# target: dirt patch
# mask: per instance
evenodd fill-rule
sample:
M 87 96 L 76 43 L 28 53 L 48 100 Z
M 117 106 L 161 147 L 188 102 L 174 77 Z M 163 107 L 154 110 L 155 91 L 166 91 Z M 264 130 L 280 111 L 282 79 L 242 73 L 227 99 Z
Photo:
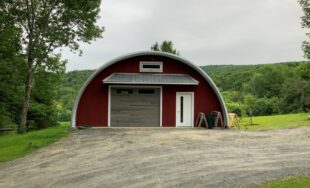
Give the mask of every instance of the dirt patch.
M 301 127 L 296 129 L 291 129 L 268 131 L 248 131 L 193 129 L 159 128 L 129 128 L 76 130 L 71 136 L 38 151 L 21 159 L 6 163 L 0 165 L 0 187 L 101 187 L 243 187 L 254 186 L 271 179 L 300 174 L 310 174 L 310 127 Z

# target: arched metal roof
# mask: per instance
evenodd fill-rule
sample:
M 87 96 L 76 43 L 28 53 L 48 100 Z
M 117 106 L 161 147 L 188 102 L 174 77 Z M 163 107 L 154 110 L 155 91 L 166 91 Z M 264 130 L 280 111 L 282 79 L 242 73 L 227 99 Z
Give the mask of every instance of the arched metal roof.
M 82 87 L 79 92 L 76 98 L 73 108 L 72 112 L 71 125 L 74 129 L 76 126 L 76 115 L 78 104 L 83 93 L 90 82 L 101 72 L 108 67 L 120 61 L 130 58 L 139 56 L 150 55 L 166 57 L 176 60 L 185 64 L 189 66 L 201 74 L 213 89 L 220 103 L 223 113 L 224 111 L 223 115 L 224 125 L 228 125 L 228 115 L 226 106 L 223 98 L 215 84 L 205 71 L 204 71 L 199 67 L 195 65 L 190 61 L 175 55 L 169 53 L 154 51 L 140 51 L 142 52 L 138 52 L 127 54 L 111 60 L 97 69 L 87 80 Z

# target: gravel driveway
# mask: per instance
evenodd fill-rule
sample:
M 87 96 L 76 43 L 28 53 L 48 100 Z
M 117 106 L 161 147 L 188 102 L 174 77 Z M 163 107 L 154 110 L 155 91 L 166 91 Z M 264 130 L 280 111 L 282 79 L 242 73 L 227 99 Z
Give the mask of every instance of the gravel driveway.
M 271 131 L 260 131 L 252 132 L 248 131 L 226 130 L 188 129 L 170 128 L 116 128 L 77 130 L 69 137 L 63 139 L 45 148 L 39 150 L 21 159 L 6 163 L 0 164 L 0 187 L 72 187 L 76 188 L 93 187 L 253 187 L 267 180 L 297 174 L 310 174 L 310 126 L 293 129 L 287 129 Z

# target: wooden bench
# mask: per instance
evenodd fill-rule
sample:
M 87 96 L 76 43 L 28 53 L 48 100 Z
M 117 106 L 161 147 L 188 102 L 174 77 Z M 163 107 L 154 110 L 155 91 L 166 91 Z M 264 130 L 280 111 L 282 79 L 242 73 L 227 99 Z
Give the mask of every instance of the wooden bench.
M 214 117 L 213 123 L 214 125 L 215 126 L 211 128 L 219 128 L 217 127 L 225 128 L 223 121 L 223 119 L 221 113 L 222 112 L 217 111 L 213 111 L 209 114 Z M 205 113 L 199 112 L 198 116 L 196 120 L 195 125 L 198 127 L 202 127 L 203 124 L 205 124 L 206 128 L 209 128 L 209 125 L 207 120 L 206 115 Z
M 223 122 L 223 118 L 221 112 L 217 111 L 213 111 L 212 110 L 211 115 L 215 117 L 214 123 L 214 127 L 216 128 L 218 127 L 225 128 L 225 126 Z M 220 125 L 222 126 L 219 126 Z
M 204 113 L 200 112 L 199 113 L 195 123 L 195 126 L 200 127 L 202 127 L 203 122 L 204 123 L 207 129 L 208 127 L 208 123 L 206 119 L 206 115 Z

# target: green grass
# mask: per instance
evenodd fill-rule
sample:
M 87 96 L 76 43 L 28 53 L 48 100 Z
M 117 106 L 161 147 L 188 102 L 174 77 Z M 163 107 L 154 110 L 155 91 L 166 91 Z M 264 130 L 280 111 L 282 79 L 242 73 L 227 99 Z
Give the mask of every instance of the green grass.
M 288 114 L 284 115 L 264 116 L 259 116 L 253 117 L 253 125 L 249 125 L 249 118 L 247 117 L 242 118 L 240 122 L 240 128 L 244 130 L 268 130 L 272 129 L 291 128 L 295 128 L 301 126 L 310 126 L 310 122 L 307 118 L 309 114 L 310 115 L 309 113 L 300 113 L 298 114 Z
M 37 131 L 34 131 L 19 135 L 14 133 L 0 136 L 0 162 L 10 161 L 11 160 L 22 157 L 31 152 L 37 149 L 45 146 L 56 141 L 61 138 L 66 136 L 71 133 L 66 129 L 70 126 L 68 122 L 61 122 L 59 126 L 49 128 Z
M 310 188 L 310 176 L 293 176 L 284 179 L 274 180 L 266 183 L 261 187 L 266 188 Z

